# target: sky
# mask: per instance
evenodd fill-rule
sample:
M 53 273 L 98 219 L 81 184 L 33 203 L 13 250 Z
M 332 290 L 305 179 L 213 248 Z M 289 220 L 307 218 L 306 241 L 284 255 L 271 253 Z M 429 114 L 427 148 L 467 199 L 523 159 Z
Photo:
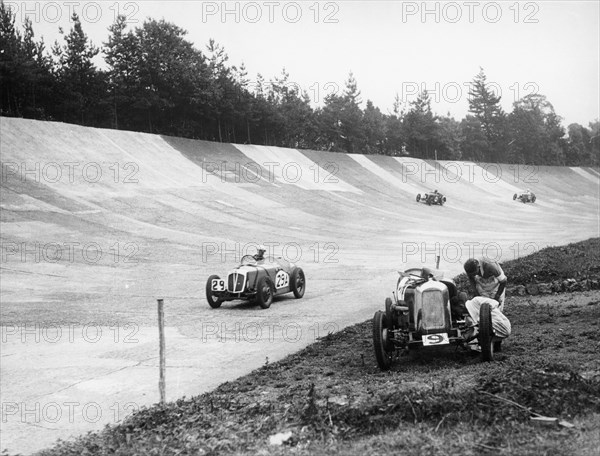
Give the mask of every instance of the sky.
M 59 37 L 59 25 L 65 30 L 71 29 L 70 15 L 74 10 L 80 16 L 84 30 L 95 45 L 101 45 L 108 37 L 108 27 L 119 13 L 126 15 L 131 28 L 141 26 L 147 18 L 164 19 L 188 31 L 187 38 L 203 51 L 211 38 L 224 47 L 233 66 L 244 63 L 251 81 L 260 73 L 267 80 L 279 75 L 284 68 L 290 75 L 290 81 L 306 91 L 315 106 L 321 105 L 326 94 L 342 91 L 351 71 L 357 81 L 363 104 L 369 99 L 385 113 L 391 112 L 396 93 L 405 106 L 416 98 L 419 91 L 428 89 L 434 112 L 440 115 L 449 114 L 459 120 L 467 114 L 469 85 L 481 67 L 501 100 L 503 110 L 510 112 L 514 101 L 530 93 L 544 94 L 562 118 L 564 127 L 576 122 L 585 126 L 599 117 L 600 1 L 407 2 L 403 1 L 260 1 L 238 2 L 208 1 L 59 1 L 42 2 L 6 1 L 17 14 L 17 23 L 22 22 L 27 14 L 32 21 L 36 37 L 42 36 L 48 48 Z

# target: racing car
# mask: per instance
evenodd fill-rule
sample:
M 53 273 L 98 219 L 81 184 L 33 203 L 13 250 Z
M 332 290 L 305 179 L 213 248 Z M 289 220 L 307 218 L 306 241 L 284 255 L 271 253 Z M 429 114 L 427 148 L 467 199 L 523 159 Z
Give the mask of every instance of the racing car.
M 270 256 L 260 258 L 255 255 L 245 255 L 241 258 L 240 265 L 229 271 L 225 280 L 216 275 L 211 275 L 208 279 L 206 285 L 206 298 L 211 308 L 219 308 L 224 301 L 241 300 L 247 300 L 258 303 L 262 309 L 270 308 L 274 297 L 292 292 L 297 299 L 302 298 L 305 292 L 306 281 L 303 269 L 283 259 Z
M 515 193 L 513 196 L 513 200 L 517 200 L 517 199 L 524 203 L 528 203 L 529 202 L 534 203 L 536 200 L 536 195 L 528 189 L 526 191 L 519 193 Z
M 443 205 L 446 201 L 446 197 L 440 193 L 435 189 L 432 193 L 426 193 L 423 195 L 417 193 L 416 200 L 418 202 L 422 202 L 428 205 L 436 204 Z
M 421 349 L 426 350 L 442 346 L 457 345 L 466 348 L 469 343 L 477 339 L 481 350 L 482 361 L 493 361 L 497 341 L 492 330 L 491 307 L 487 302 L 481 305 L 479 322 L 474 322 L 470 317 L 462 315 L 452 315 L 451 299 L 458 296 L 456 285 L 452 280 L 443 278 L 441 271 L 428 268 L 413 268 L 401 272 L 392 298 L 385 298 L 385 311 L 378 310 L 373 317 L 373 341 L 376 360 L 381 370 L 388 370 L 401 350 Z

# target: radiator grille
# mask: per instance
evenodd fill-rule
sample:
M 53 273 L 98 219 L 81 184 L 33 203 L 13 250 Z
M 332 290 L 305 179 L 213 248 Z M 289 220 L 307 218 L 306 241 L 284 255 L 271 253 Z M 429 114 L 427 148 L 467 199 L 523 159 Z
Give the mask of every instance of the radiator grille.
M 245 279 L 245 274 L 241 274 L 236 272 L 229 274 L 228 281 L 228 291 L 232 293 L 239 293 L 244 291 Z
M 435 329 L 445 328 L 444 307 L 444 298 L 442 292 L 438 290 L 428 290 L 423 292 L 422 297 L 422 322 L 424 330 Z

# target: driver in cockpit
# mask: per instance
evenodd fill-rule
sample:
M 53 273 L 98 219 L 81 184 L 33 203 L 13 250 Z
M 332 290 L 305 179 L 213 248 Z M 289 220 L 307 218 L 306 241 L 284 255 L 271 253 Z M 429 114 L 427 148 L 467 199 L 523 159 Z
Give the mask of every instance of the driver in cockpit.
M 257 249 L 257 254 L 253 255 L 254 260 L 258 262 L 263 261 L 265 260 L 264 254 L 266 251 L 265 247 L 261 245 Z

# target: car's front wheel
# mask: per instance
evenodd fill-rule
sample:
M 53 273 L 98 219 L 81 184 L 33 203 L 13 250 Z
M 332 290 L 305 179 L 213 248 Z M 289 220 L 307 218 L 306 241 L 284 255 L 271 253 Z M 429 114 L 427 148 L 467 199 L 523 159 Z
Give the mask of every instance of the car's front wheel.
M 217 275 L 211 275 L 208 279 L 206 285 L 206 297 L 209 304 L 211 308 L 217 308 L 221 306 L 223 300 L 215 295 L 212 288 L 213 280 L 220 280 L 220 277 Z
M 301 268 L 297 268 L 292 272 L 291 279 L 291 289 L 296 299 L 302 298 L 305 292 L 306 282 L 304 273 Z
M 393 324 L 394 317 L 393 316 L 393 312 L 392 308 L 393 302 L 391 298 L 387 297 L 385 300 L 385 310 L 386 318 L 388 326 L 387 326 L 389 330 L 392 330 L 394 325 Z
M 270 307 L 272 303 L 274 295 L 273 285 L 271 281 L 267 276 L 264 276 L 259 279 L 257 286 L 257 291 L 256 300 L 262 309 L 266 309 Z
M 417 202 L 420 202 L 421 198 L 421 194 L 417 194 L 416 199 Z
M 483 303 L 480 308 L 479 329 L 478 337 L 483 361 L 494 361 L 494 337 L 492 325 L 491 307 L 489 303 Z
M 513 195 L 513 200 L 516 200 L 518 196 L 516 193 Z
M 373 340 L 376 359 L 379 367 L 383 370 L 387 370 L 391 367 L 393 354 L 393 350 L 391 348 L 391 344 L 388 339 L 388 327 L 386 315 L 383 311 L 377 311 L 374 316 L 373 321 Z

